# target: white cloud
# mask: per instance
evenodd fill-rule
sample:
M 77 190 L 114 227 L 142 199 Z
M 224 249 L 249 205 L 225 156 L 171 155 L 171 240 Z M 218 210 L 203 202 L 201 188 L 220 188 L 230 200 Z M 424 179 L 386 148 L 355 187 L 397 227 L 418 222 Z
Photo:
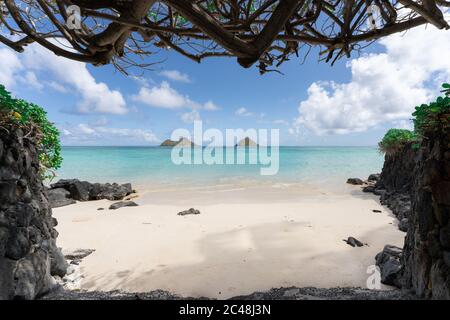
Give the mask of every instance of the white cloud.
M 69 128 L 60 128 L 61 134 L 62 132 L 63 143 L 98 143 L 98 141 L 108 144 L 108 142 L 113 144 L 123 142 L 124 144 L 143 143 L 156 143 L 160 141 L 154 133 L 150 130 L 123 128 L 116 128 L 101 126 L 91 126 L 83 123 Z
M 437 89 L 440 82 L 450 78 L 450 59 L 446 59 L 450 54 L 450 33 L 428 26 L 427 28 L 421 27 L 408 31 L 405 35 L 396 34 L 380 41 L 381 45 L 386 49 L 384 53 L 366 55 L 348 62 L 352 77 L 349 83 L 315 82 L 308 88 L 308 98 L 300 103 L 299 110 L 299 116 L 294 123 L 293 132 L 301 128 L 306 128 L 319 135 L 328 134 L 345 134 L 353 132 L 361 132 L 385 122 L 400 123 L 409 119 L 416 105 L 427 102 L 438 93 Z
M 209 111 L 215 111 L 220 110 L 220 107 L 215 104 L 211 101 L 206 102 L 203 106 L 203 109 Z
M 78 126 L 78 130 L 79 129 L 81 133 L 91 135 L 97 132 L 86 124 L 79 124 Z
M 156 86 L 151 88 L 143 87 L 140 90 L 138 94 L 133 96 L 132 98 L 134 101 L 141 102 L 150 106 L 155 107 L 173 109 L 186 107 L 190 101 L 188 97 L 180 94 L 174 89 L 170 87 L 169 82 L 163 81 L 160 86 Z
M 63 136 L 69 136 L 73 134 L 69 131 L 70 130 L 65 129 L 61 129 L 63 130 L 61 132 Z
M 158 87 L 158 85 L 151 88 L 143 86 L 137 94 L 132 96 L 132 101 L 140 102 L 151 107 L 170 109 L 190 108 L 194 110 L 203 109 L 209 111 L 215 111 L 221 109 L 211 101 L 209 101 L 203 104 L 193 101 L 186 95 L 181 94 L 177 90 L 173 89 L 167 81 L 163 81 Z
M 248 111 L 246 108 L 242 107 L 243 108 L 240 108 L 235 111 L 235 115 L 240 116 L 249 116 L 253 115 L 253 113 Z
M 96 81 L 87 68 L 86 64 L 59 57 L 37 44 L 33 44 L 28 46 L 24 53 L 16 53 L 8 49 L 0 49 L 0 61 L 2 61 L 2 67 L 0 71 L 0 82 L 9 87 L 16 85 L 16 81 L 24 82 L 35 87 L 42 87 L 39 82 L 40 73 L 48 77 L 48 74 L 54 78 L 50 83 L 53 89 L 63 92 L 69 88 L 81 96 L 81 100 L 76 106 L 76 111 L 82 113 L 100 113 L 123 114 L 128 112 L 125 101 L 122 95 L 119 91 L 110 89 L 105 83 Z
M 0 49 L 0 60 L 2 63 L 0 70 L 0 83 L 7 87 L 7 89 L 15 85 L 16 81 L 14 76 L 16 72 L 23 69 L 23 66 L 17 55 L 11 50 L 6 48 L 2 48 L 4 49 Z
M 38 90 L 42 90 L 44 86 L 43 85 L 38 79 L 35 73 L 31 71 L 27 71 L 23 77 L 19 80 L 28 86 L 31 87 L 32 87 Z
M 393 127 L 400 129 L 405 129 L 412 130 L 414 129 L 414 125 L 412 120 L 398 120 L 393 122 Z
M 185 123 L 192 123 L 195 121 L 200 120 L 200 115 L 198 111 L 194 109 L 190 112 L 183 113 L 181 116 L 181 120 Z
M 133 80 L 138 84 L 141 86 L 143 86 L 147 87 L 156 83 L 153 79 L 147 77 L 139 76 L 130 75 L 129 77 Z
M 68 91 L 64 86 L 59 83 L 54 81 L 51 81 L 46 84 L 56 91 L 63 93 L 67 93 Z
M 160 75 L 165 77 L 171 80 L 180 82 L 189 83 L 191 82 L 191 80 L 188 75 L 180 72 L 176 70 L 165 70 L 161 72 L 160 71 Z

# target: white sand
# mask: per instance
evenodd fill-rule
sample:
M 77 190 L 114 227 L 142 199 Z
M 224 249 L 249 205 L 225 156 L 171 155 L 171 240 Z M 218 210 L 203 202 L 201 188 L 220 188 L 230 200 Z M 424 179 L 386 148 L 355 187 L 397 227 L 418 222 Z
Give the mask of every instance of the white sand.
M 374 264 L 374 256 L 387 244 L 402 246 L 404 234 L 397 229 L 395 218 L 379 204 L 376 197 L 364 194 L 356 187 L 340 194 L 317 191 L 301 192 L 294 188 L 284 187 L 283 193 L 291 196 L 275 198 L 277 191 L 266 187 L 255 190 L 216 190 L 209 188 L 200 192 L 172 192 L 165 198 L 148 192 L 143 198 L 134 200 L 142 206 L 111 210 L 97 211 L 99 207 L 108 208 L 111 202 L 105 200 L 81 203 L 53 210 L 58 222 L 58 245 L 66 249 L 91 248 L 97 251 L 84 259 L 81 265 L 84 276 L 82 287 L 89 290 L 121 290 L 139 292 L 161 289 L 188 296 L 203 296 L 223 298 L 284 286 L 310 286 L 321 287 L 366 286 L 367 267 Z M 341 240 L 351 235 L 370 245 L 354 249 Z M 200 215 L 178 216 L 177 212 L 193 207 L 201 211 Z M 372 209 L 380 209 L 383 213 L 373 213 Z M 242 197 L 247 191 L 252 197 Z

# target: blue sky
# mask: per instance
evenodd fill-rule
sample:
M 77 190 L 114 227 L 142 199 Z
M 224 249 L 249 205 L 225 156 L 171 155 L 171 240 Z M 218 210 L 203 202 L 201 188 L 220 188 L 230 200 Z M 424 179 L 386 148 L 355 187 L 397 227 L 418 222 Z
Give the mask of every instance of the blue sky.
M 5 47 L 0 47 L 0 82 L 16 95 L 43 106 L 61 131 L 63 144 L 68 145 L 154 145 L 169 137 L 173 130 L 179 128 L 192 129 L 192 120 L 201 118 L 206 128 L 279 128 L 281 145 L 375 145 L 389 127 L 410 127 L 409 116 L 416 104 L 424 103 L 439 93 L 439 83 L 450 79 L 450 61 L 441 58 L 450 56 L 449 33 L 428 28 L 411 31 L 405 35 L 395 35 L 371 47 L 363 55 L 341 60 L 333 66 L 318 61 L 317 52 L 311 52 L 306 62 L 295 58 L 283 64 L 280 70 L 284 75 L 273 72 L 261 76 L 256 67 L 242 69 L 233 58 L 210 58 L 198 64 L 170 51 L 164 51 L 151 60 L 162 60 L 139 78 L 122 75 L 111 66 L 95 67 L 51 57 L 44 49 L 32 45 L 24 54 L 17 54 Z

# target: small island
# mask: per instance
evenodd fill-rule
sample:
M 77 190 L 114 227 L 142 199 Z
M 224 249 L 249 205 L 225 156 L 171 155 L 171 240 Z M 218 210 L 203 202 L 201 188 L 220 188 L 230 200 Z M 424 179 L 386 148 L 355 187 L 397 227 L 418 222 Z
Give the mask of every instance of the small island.
M 235 146 L 236 147 L 258 147 L 258 144 L 248 137 L 246 137 L 238 142 Z
M 176 141 L 170 139 L 166 139 L 166 140 L 162 142 L 160 146 L 165 147 L 172 147 L 176 146 L 187 147 L 194 147 L 195 145 L 193 142 L 188 139 L 184 137 L 183 137 Z

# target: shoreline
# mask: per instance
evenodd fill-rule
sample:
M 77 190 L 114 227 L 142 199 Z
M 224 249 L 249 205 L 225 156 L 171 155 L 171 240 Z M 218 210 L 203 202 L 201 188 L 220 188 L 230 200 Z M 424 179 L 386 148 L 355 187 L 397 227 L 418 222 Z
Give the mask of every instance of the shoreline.
M 81 289 L 106 291 L 119 290 L 130 292 L 148 292 L 159 288 L 182 296 L 207 297 L 224 299 L 285 286 L 330 288 L 337 287 L 366 287 L 367 267 L 375 264 L 374 256 L 388 243 L 402 246 L 404 234 L 397 229 L 395 218 L 388 209 L 380 205 L 376 196 L 364 194 L 359 187 L 345 186 L 349 190 L 336 194 L 320 189 L 296 188 L 288 185 L 273 195 L 273 188 L 260 187 L 251 189 L 206 190 L 209 192 L 187 191 L 170 192 L 163 196 L 163 192 L 142 192 L 138 198 L 132 199 L 140 206 L 119 209 L 98 211 L 99 207 L 108 208 L 112 201 L 105 200 L 83 202 L 52 210 L 59 223 L 57 228 L 60 233 L 58 244 L 65 249 L 88 248 L 97 250 L 79 264 L 83 274 Z M 370 245 L 359 248 L 352 248 L 341 240 L 353 236 Z M 176 214 L 191 207 L 199 208 L 201 215 L 180 217 Z M 374 208 L 383 213 L 373 213 Z M 386 291 L 392 288 L 382 285 Z
M 260 168 L 266 166 L 245 164 L 239 165 L 208 165 L 204 164 L 194 165 L 176 165 L 171 160 L 171 148 L 124 148 L 120 147 L 102 148 L 87 148 L 81 147 L 70 150 L 63 150 L 64 164 L 56 173 L 56 179 L 65 179 L 76 178 L 87 181 L 104 183 L 109 182 L 125 183 L 132 182 L 134 187 L 142 191 L 148 187 L 175 188 L 180 186 L 184 188 L 204 186 L 252 184 L 257 185 L 288 183 L 314 185 L 339 191 L 341 184 L 350 176 L 367 176 L 371 173 L 380 172 L 384 160 L 375 147 L 280 147 L 279 170 L 276 175 L 260 176 Z

